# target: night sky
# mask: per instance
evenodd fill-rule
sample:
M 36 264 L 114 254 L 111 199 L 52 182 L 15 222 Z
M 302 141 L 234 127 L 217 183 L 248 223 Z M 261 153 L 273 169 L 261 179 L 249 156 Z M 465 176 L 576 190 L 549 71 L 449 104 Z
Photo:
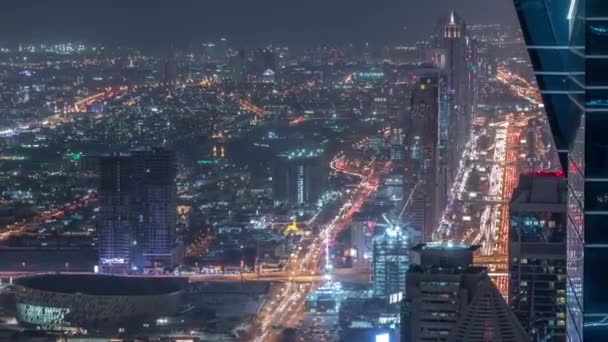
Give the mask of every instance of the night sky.
M 320 42 L 337 43 L 346 41 L 363 42 L 400 42 L 426 36 L 434 26 L 436 19 L 454 8 L 470 23 L 497 23 L 514 25 L 516 20 L 511 0 L 168 0 L 0 0 L 0 39 L 23 39 L 30 40 L 53 39 L 84 39 L 92 41 L 129 43 L 150 46 L 209 40 L 224 36 L 236 44 L 251 45 L 270 43 L 311 44 Z

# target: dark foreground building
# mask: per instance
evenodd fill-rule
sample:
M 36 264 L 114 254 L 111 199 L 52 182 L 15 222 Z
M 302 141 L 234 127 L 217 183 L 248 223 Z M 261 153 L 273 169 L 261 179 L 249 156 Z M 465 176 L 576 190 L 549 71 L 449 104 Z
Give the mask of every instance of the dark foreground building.
M 605 225 L 608 218 L 608 132 L 608 9 L 608 0 L 562 0 L 556 1 L 514 0 L 524 36 L 563 168 L 568 174 L 567 281 L 567 323 L 566 333 L 568 341 L 608 341 L 608 274 L 604 269 L 608 256 L 608 231 Z
M 567 192 L 565 179 L 561 172 L 537 172 L 520 175 L 518 186 L 515 190 L 509 205 L 510 230 L 509 239 L 509 303 L 522 325 L 539 341 L 565 341 L 566 263 L 566 202 Z
M 473 254 L 478 246 L 458 244 L 427 243 L 414 247 L 413 263 L 406 275 L 406 289 L 402 317 L 402 341 L 409 342 L 431 341 L 460 342 L 465 341 L 470 342 L 497 341 L 526 342 L 530 339 L 488 276 L 486 268 L 473 266 Z

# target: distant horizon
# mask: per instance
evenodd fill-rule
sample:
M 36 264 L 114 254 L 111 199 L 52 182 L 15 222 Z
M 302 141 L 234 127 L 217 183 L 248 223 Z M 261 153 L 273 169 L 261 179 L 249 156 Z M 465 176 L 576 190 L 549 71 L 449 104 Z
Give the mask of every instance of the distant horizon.
M 332 0 L 330 4 L 320 0 L 310 0 L 305 3 L 287 3 L 290 1 L 260 0 L 255 2 L 243 0 L 226 0 L 210 3 L 193 0 L 136 0 L 124 1 L 112 0 L 84 5 L 82 1 L 60 0 L 49 2 L 42 0 L 8 0 L 0 3 L 0 40 L 13 42 L 24 41 L 83 41 L 107 44 L 112 43 L 154 49 L 216 40 L 224 36 L 236 46 L 248 47 L 269 44 L 300 46 L 343 43 L 347 42 L 381 44 L 413 41 L 424 38 L 431 33 L 437 19 L 446 15 L 453 9 L 459 13 L 468 24 L 499 24 L 512 26 L 517 25 L 512 0 L 499 0 L 488 9 L 486 0 Z

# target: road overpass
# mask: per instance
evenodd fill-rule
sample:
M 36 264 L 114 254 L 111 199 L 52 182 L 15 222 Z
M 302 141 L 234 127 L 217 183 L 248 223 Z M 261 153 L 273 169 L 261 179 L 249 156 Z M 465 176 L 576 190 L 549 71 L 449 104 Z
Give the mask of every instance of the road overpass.
M 148 277 L 166 277 L 187 278 L 190 283 L 205 282 L 286 282 L 309 283 L 318 283 L 330 280 L 345 282 L 367 284 L 370 280 L 370 271 L 367 269 L 335 269 L 329 274 L 318 272 L 289 272 L 255 273 L 227 274 L 218 275 L 198 274 L 175 274 L 145 275 Z M 37 272 L 14 271 L 0 272 L 0 283 L 11 283 L 14 278 L 39 274 L 46 274 L 50 273 L 57 274 L 95 274 L 91 272 Z M 140 277 L 143 275 L 127 275 L 125 276 Z

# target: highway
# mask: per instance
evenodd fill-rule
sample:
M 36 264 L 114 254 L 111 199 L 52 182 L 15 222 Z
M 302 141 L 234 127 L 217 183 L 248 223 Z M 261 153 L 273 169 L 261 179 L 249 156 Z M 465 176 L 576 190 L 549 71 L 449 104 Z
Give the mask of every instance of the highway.
M 502 65 L 498 71 L 498 81 L 506 86 L 512 96 L 526 100 L 530 105 L 526 112 L 514 112 L 489 116 L 475 124 L 469 141 L 466 146 L 457 174 L 448 198 L 448 203 L 434 237 L 439 240 L 459 242 L 482 245 L 475 257 L 475 264 L 489 267 L 492 278 L 504 296 L 508 293 L 509 202 L 513 191 L 517 185 L 519 173 L 529 171 L 530 165 L 526 157 L 529 153 L 530 146 L 526 145 L 526 131 L 530 122 L 539 118 L 543 114 L 539 107 L 542 102 L 538 90 L 521 77 L 510 72 Z M 474 171 L 488 184 L 471 186 L 469 180 Z M 486 150 L 479 145 L 482 139 L 492 141 Z M 533 147 L 539 149 L 538 155 L 545 154 L 544 146 Z
M 171 277 L 188 279 L 188 283 L 224 283 L 247 282 L 297 283 L 322 283 L 331 279 L 337 281 L 342 281 L 356 283 L 367 284 L 369 280 L 369 270 L 347 268 L 349 269 L 338 269 L 332 270 L 330 275 L 322 271 L 313 272 L 309 271 L 287 271 L 268 273 L 253 273 L 227 274 L 216 275 L 202 274 L 170 274 L 146 275 L 146 277 L 155 277 L 164 278 Z M 39 272 L 31 272 L 18 270 L 12 271 L 4 271 L 0 272 L 0 279 L 7 279 L 25 276 L 44 274 Z M 48 274 L 74 274 L 72 275 L 95 274 L 92 272 L 48 272 Z M 139 277 L 142 275 L 132 275 L 132 277 Z
M 308 272 L 314 275 L 320 272 L 328 275 L 323 277 L 330 280 L 333 269 L 327 256 L 329 248 L 333 243 L 336 236 L 344 229 L 351 220 L 353 216 L 371 196 L 376 191 L 381 179 L 390 170 L 391 162 L 377 162 L 372 160 L 361 170 L 348 169 L 349 163 L 334 160 L 331 165 L 334 171 L 361 176 L 356 189 L 350 193 L 337 214 L 330 222 L 324 225 L 318 236 L 314 238 L 308 246 L 303 246 L 303 255 L 296 255 L 286 267 L 286 272 Z M 306 296 L 314 289 L 314 285 L 309 283 L 290 282 L 274 288 L 262 310 L 263 314 L 258 315 L 258 320 L 256 324 L 257 331 L 255 341 L 259 342 L 266 341 L 276 341 L 282 328 L 296 326 L 303 316 Z
M 40 213 L 31 219 L 21 222 L 5 226 L 0 232 L 0 242 L 5 242 L 12 236 L 17 236 L 36 229 L 38 225 L 48 220 L 63 216 L 66 211 L 74 211 L 79 208 L 86 206 L 96 201 L 95 196 L 87 195 L 79 200 L 67 203 L 55 209 L 50 209 Z

